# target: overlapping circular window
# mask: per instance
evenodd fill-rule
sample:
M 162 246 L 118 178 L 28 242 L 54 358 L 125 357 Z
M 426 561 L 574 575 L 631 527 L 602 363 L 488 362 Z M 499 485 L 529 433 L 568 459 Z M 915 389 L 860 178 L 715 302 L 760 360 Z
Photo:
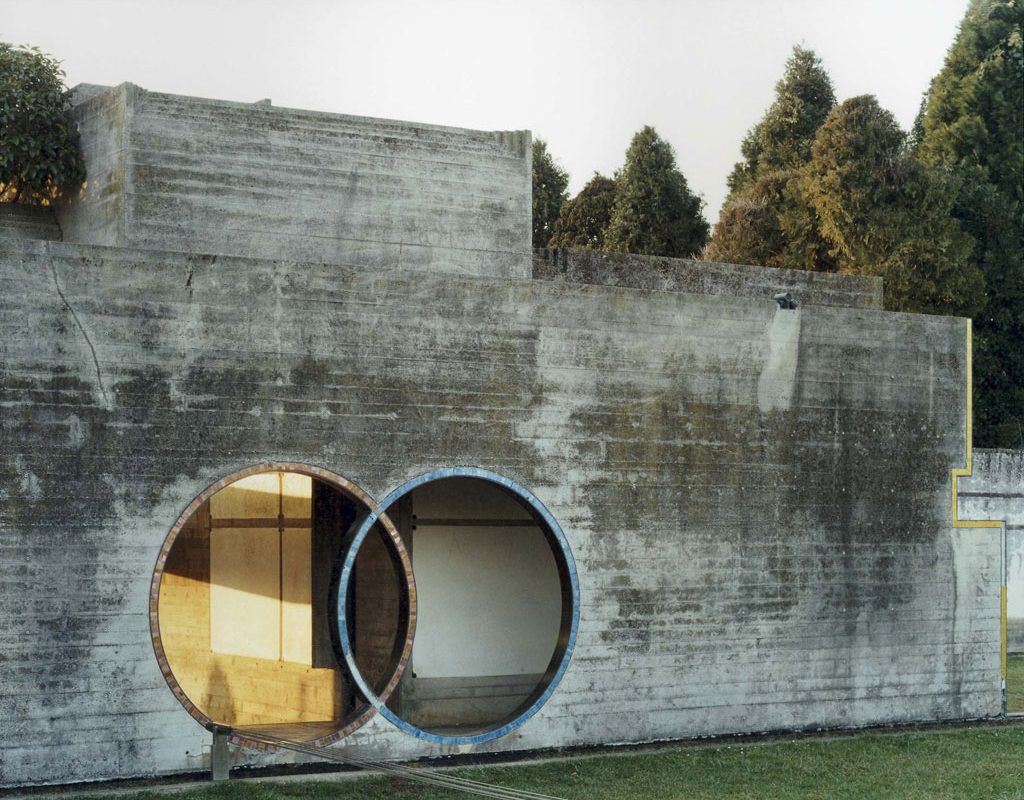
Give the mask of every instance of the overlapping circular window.
M 203 725 L 229 727 L 240 740 L 248 733 L 325 745 L 356 729 L 376 713 L 418 738 L 449 744 L 475 743 L 502 736 L 530 718 L 551 695 L 568 666 L 579 621 L 579 588 L 571 551 L 555 519 L 528 490 L 502 476 L 475 468 L 444 469 L 418 477 L 391 493 L 379 506 L 366 493 L 339 475 L 300 464 L 267 464 L 234 474 L 207 488 L 181 515 L 165 541 L 154 573 L 150 604 L 154 645 L 165 679 L 185 708 Z

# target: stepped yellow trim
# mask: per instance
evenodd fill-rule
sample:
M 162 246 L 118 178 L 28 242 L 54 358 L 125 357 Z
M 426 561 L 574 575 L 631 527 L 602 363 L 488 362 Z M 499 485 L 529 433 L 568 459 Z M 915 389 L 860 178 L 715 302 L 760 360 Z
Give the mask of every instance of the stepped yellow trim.
M 987 528 L 1004 529 L 1004 521 L 992 520 L 960 520 L 958 508 L 958 478 L 972 476 L 973 470 L 973 330 L 972 321 L 968 318 L 966 325 L 966 467 L 951 469 L 952 497 L 952 523 L 954 528 Z M 1002 567 L 1000 595 L 1001 637 L 1001 676 L 1005 687 L 1007 648 L 1006 630 L 1007 626 L 1007 596 L 1005 571 L 1007 566 L 1003 562 Z
M 968 318 L 966 329 L 966 467 L 952 469 L 952 518 L 954 527 L 969 527 L 1002 528 L 1004 522 L 992 520 L 960 520 L 958 516 L 958 478 L 972 476 L 973 468 L 972 423 L 973 413 L 972 321 Z

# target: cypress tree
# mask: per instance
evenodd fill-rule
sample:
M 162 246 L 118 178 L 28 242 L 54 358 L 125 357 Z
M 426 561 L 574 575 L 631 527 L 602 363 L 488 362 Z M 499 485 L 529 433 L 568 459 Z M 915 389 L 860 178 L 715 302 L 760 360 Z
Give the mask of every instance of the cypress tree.
M 986 284 L 985 305 L 974 318 L 974 444 L 989 447 L 1024 447 L 1024 218 L 1024 46 L 1022 40 L 1024 5 L 1020 0 L 972 0 L 940 73 L 933 79 L 918 122 L 917 152 L 923 161 L 947 172 L 958 188 L 953 213 L 972 240 L 971 262 L 984 273 Z
M 537 248 L 546 247 L 554 231 L 554 227 L 562 206 L 568 197 L 567 188 L 569 179 L 567 172 L 558 166 L 548 151 L 546 142 L 540 139 L 534 139 L 532 145 L 532 247 Z
M 784 75 L 775 85 L 775 99 L 761 120 L 747 134 L 740 148 L 744 160 L 736 164 L 728 180 L 729 189 L 735 192 L 764 172 L 797 168 L 809 161 L 816 132 L 836 103 L 832 82 L 821 61 L 812 50 L 796 46 L 786 63 Z
M 707 251 L 707 257 L 723 261 L 828 271 L 836 268 L 828 248 L 818 233 L 814 210 L 804 201 L 797 179 L 809 161 L 816 132 L 836 104 L 832 81 L 813 50 L 797 46 L 787 61 L 783 77 L 776 83 L 774 100 L 762 119 L 748 132 L 741 145 L 742 161 L 736 164 L 727 181 L 730 189 Z
M 708 238 L 709 226 L 702 214 L 703 200 L 690 191 L 686 179 L 677 168 L 673 149 L 652 127 L 646 126 L 634 136 L 626 154 L 625 164 L 616 177 L 616 194 L 610 222 L 604 236 L 604 249 L 624 252 L 676 257 L 689 257 L 701 250 Z
M 886 308 L 903 311 L 972 314 L 983 302 L 984 281 L 980 271 L 968 261 L 972 243 L 951 214 L 954 194 L 949 181 L 917 160 L 906 146 L 906 136 L 891 113 L 881 108 L 873 96 L 866 95 L 849 99 L 836 108 L 817 132 L 811 161 L 800 181 L 805 200 L 817 215 L 820 235 L 829 243 L 839 271 L 883 277 Z
M 594 177 L 585 185 L 577 196 L 569 200 L 563 205 L 554 229 L 554 234 L 550 242 L 551 247 L 568 247 L 586 249 L 602 249 L 604 242 L 604 233 L 609 224 L 615 200 L 616 185 L 613 179 L 595 173 Z

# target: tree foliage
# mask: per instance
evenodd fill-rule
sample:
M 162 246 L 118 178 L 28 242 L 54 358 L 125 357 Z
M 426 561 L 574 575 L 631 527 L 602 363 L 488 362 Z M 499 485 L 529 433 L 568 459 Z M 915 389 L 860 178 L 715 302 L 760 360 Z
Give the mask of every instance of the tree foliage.
M 605 176 L 595 173 L 594 177 L 586 184 L 578 194 L 563 205 L 554 229 L 554 234 L 548 245 L 552 247 L 564 247 L 586 249 L 602 249 L 604 244 L 604 234 L 610 222 L 616 194 L 616 184 L 614 180 Z
M 814 51 L 797 46 L 786 63 L 784 75 L 776 84 L 774 101 L 760 121 L 748 132 L 741 145 L 742 161 L 736 164 L 728 180 L 730 190 L 705 256 L 716 260 L 792 268 L 831 270 L 835 265 L 828 246 L 819 233 L 814 215 L 799 187 L 799 179 L 810 158 L 816 132 L 836 104 L 832 81 Z
M 973 314 L 983 303 L 984 280 L 980 271 L 968 262 L 972 243 L 951 214 L 954 196 L 950 182 L 937 172 L 927 169 L 906 146 L 906 136 L 891 113 L 881 108 L 872 95 L 853 97 L 834 109 L 817 133 L 811 159 L 801 183 L 808 204 L 814 209 L 823 238 L 830 243 L 839 271 L 883 277 L 886 306 L 895 310 L 935 313 Z
M 1024 447 L 1024 216 L 1024 24 L 1024 4 L 1019 0 L 972 0 L 941 71 L 933 80 L 919 118 L 917 149 L 922 161 L 949 174 L 957 189 L 953 213 L 972 241 L 971 263 L 984 273 L 986 284 L 986 303 L 974 320 L 975 445 L 981 446 Z
M 63 114 L 70 107 L 65 95 L 64 74 L 58 62 L 34 48 L 19 48 L 0 41 L 0 202 L 47 203 L 83 183 L 86 169 L 78 145 L 78 132 Z
M 686 179 L 676 166 L 675 155 L 670 145 L 650 126 L 645 126 L 634 137 L 627 151 L 624 167 L 616 174 L 615 201 L 604 241 L 604 249 L 634 253 L 675 257 L 688 257 L 699 251 L 707 241 L 709 226 L 702 214 L 703 200 L 690 191 Z
M 836 103 L 832 81 L 814 51 L 797 46 L 786 63 L 784 75 L 775 86 L 775 99 L 762 118 L 747 134 L 740 148 L 744 160 L 736 164 L 728 180 L 729 189 L 734 192 L 766 172 L 789 169 L 803 165 L 809 159 L 816 132 Z
M 833 272 L 836 266 L 831 247 L 819 231 L 816 215 L 802 190 L 801 181 L 803 169 L 768 171 L 749 182 L 724 205 L 705 254 L 708 259 L 726 262 Z
M 568 176 L 567 172 L 558 166 L 548 151 L 546 142 L 540 139 L 534 139 L 532 146 L 532 247 L 542 248 L 548 245 L 561 209 L 567 198 Z
M 766 115 L 746 136 L 743 147 L 744 161 L 737 164 L 729 181 L 732 188 L 706 253 L 707 258 L 773 266 L 882 276 L 886 306 L 892 310 L 971 314 L 983 304 L 984 281 L 981 272 L 970 263 L 971 242 L 953 215 L 957 184 L 950 176 L 921 162 L 908 145 L 907 137 L 889 112 L 881 108 L 873 96 L 855 97 L 836 107 L 831 82 L 813 51 L 796 48 L 776 89 L 776 98 Z

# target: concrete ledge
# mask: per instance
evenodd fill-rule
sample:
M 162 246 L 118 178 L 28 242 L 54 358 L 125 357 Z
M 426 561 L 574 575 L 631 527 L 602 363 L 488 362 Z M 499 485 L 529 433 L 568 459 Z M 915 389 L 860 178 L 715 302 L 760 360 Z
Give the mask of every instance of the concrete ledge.
M 571 283 L 609 285 L 649 290 L 711 295 L 723 295 L 769 299 L 777 292 L 791 291 L 803 305 L 810 305 L 881 309 L 883 297 L 882 279 L 857 276 L 814 272 L 599 251 L 556 248 L 534 250 L 533 275 L 535 279 L 561 281 Z

